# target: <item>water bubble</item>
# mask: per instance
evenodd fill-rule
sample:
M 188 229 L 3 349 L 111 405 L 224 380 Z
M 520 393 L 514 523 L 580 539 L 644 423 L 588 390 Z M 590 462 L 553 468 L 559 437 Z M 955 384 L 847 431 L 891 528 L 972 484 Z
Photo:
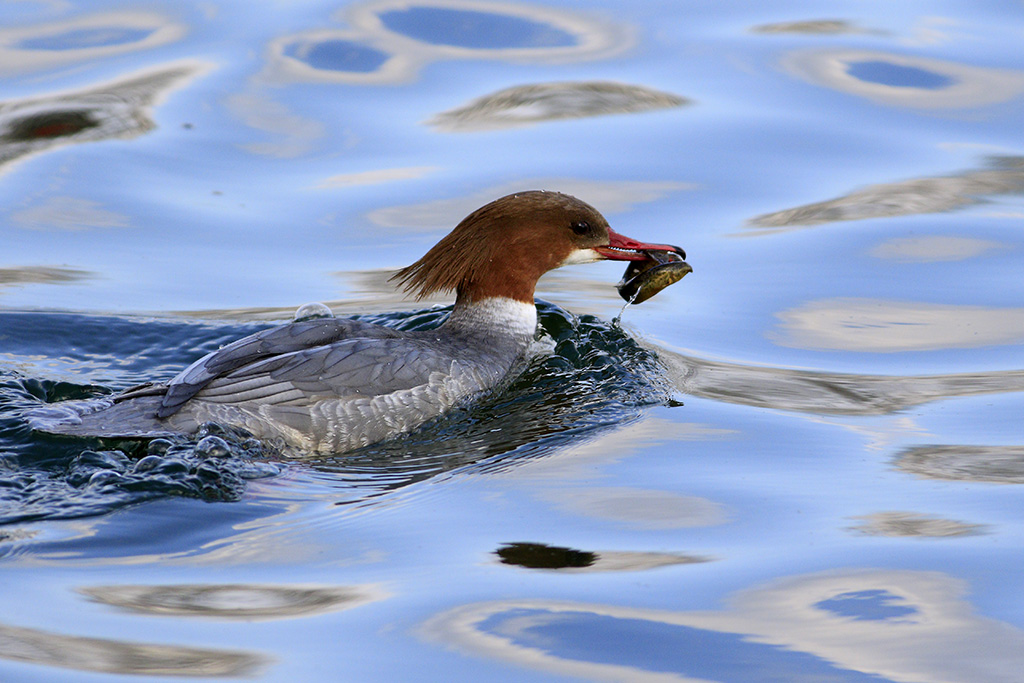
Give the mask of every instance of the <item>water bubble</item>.
M 150 441 L 147 447 L 147 453 L 154 455 L 164 455 L 172 448 L 173 444 L 172 442 L 166 439 L 157 438 Z
M 151 471 L 162 463 L 164 459 L 159 455 L 147 455 L 135 463 L 133 470 L 136 473 L 143 473 Z
M 94 472 L 90 477 L 87 483 L 91 486 L 100 486 L 119 483 L 124 480 L 121 474 L 115 471 L 105 469 Z
M 127 469 L 130 462 L 126 455 L 119 451 L 98 451 L 86 450 L 79 454 L 73 464 L 73 469 L 93 469 L 116 470 L 123 471 Z
M 327 318 L 333 318 L 334 314 L 328 306 L 319 302 L 311 302 L 303 305 L 298 308 L 294 315 L 294 322 L 312 319 Z
M 222 437 L 210 435 L 203 438 L 196 444 L 195 449 L 196 455 L 201 458 L 222 458 L 231 455 L 231 450 L 227 442 Z
M 223 437 L 230 434 L 228 430 L 221 424 L 214 422 L 204 422 L 200 427 L 197 433 L 197 437 L 201 439 L 204 437 L 211 435 Z

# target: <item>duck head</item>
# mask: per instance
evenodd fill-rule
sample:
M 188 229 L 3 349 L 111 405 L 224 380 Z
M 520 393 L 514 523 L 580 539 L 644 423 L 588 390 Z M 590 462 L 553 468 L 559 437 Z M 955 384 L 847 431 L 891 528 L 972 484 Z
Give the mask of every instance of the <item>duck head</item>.
M 590 205 L 572 196 L 556 192 L 538 190 L 515 193 L 495 200 L 471 213 L 417 262 L 397 272 L 393 278 L 418 298 L 441 292 L 457 292 L 457 304 L 477 302 L 491 297 L 504 297 L 533 304 L 536 283 L 543 274 L 559 266 L 604 260 L 647 261 L 650 257 L 647 252 L 672 252 L 685 258 L 684 251 L 677 246 L 645 243 L 621 235 L 612 230 L 603 216 Z

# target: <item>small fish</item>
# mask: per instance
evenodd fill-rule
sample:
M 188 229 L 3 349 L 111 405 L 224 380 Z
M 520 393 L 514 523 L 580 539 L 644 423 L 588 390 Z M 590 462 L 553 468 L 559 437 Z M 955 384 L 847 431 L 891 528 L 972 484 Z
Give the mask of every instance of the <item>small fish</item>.
M 681 249 L 675 252 L 667 251 L 646 251 L 647 259 L 630 262 L 621 280 L 616 286 L 621 297 L 629 304 L 639 304 L 649 299 L 664 289 L 683 278 L 686 274 L 692 272 L 692 268 L 685 260 L 685 252 Z

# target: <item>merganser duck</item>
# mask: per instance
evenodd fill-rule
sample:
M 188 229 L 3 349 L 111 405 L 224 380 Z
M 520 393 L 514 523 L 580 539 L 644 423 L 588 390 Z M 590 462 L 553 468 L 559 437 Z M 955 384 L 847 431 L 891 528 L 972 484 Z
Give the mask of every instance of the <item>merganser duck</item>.
M 471 213 L 419 260 L 392 277 L 418 298 L 434 293 L 455 291 L 456 302 L 446 321 L 434 330 L 404 332 L 357 320 L 322 317 L 297 321 L 247 336 L 201 358 L 165 384 L 146 384 L 110 398 L 58 403 L 37 411 L 29 420 L 37 430 L 58 434 L 113 438 L 142 439 L 197 432 L 203 423 L 214 422 L 242 429 L 256 437 L 281 443 L 307 453 L 331 454 L 352 450 L 414 429 L 449 408 L 499 384 L 521 360 L 537 329 L 534 289 L 542 274 L 559 266 L 604 260 L 642 261 L 651 259 L 645 252 L 672 252 L 686 257 L 678 247 L 640 242 L 615 233 L 597 210 L 575 197 L 551 191 L 526 191 L 502 197 Z

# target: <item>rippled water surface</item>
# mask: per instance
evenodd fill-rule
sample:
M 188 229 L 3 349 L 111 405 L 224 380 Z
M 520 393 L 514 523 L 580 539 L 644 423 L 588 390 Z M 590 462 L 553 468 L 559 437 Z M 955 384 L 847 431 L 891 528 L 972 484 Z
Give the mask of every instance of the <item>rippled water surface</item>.
M 814 3 L 376 1 L 350 3 L 0 2 L 0 572 L 0 681 L 68 681 L 245 678 L 276 681 L 378 680 L 1019 681 L 1024 664 L 1024 419 L 1024 134 L 1024 11 L 1012 3 Z M 309 300 L 385 325 L 414 330 L 439 324 L 449 302 L 405 300 L 388 282 L 474 208 L 505 193 L 534 187 L 570 192 L 601 209 L 616 230 L 645 241 L 681 244 L 695 272 L 615 321 L 622 264 L 579 265 L 546 275 L 538 287 L 542 340 L 524 373 L 504 387 L 401 438 L 332 458 L 300 459 L 213 424 L 194 437 L 139 443 L 47 437 L 30 430 L 25 415 L 45 402 L 109 394 L 146 380 L 168 378 L 211 349 L 284 320 Z

